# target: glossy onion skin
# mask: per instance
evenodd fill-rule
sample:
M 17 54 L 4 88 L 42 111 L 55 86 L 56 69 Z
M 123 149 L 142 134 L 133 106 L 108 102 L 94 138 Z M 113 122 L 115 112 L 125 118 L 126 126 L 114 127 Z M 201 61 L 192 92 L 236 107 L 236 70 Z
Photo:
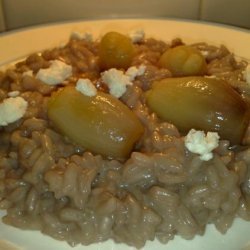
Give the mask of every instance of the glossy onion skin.
M 133 112 L 119 100 L 108 94 L 99 91 L 96 96 L 92 97 L 87 96 L 79 92 L 72 86 L 68 86 L 52 95 L 48 105 L 48 117 L 59 130 L 66 136 L 74 142 L 95 153 L 104 155 L 104 156 L 112 158 L 122 159 L 128 156 L 133 147 L 135 142 L 140 138 L 144 130 L 140 122 Z
M 206 71 L 206 62 L 204 56 L 196 49 L 192 47 L 184 45 L 182 45 L 166 50 L 168 51 L 164 52 L 160 58 L 159 63 L 160 66 L 169 69 L 173 75 L 174 76 L 198 76 L 203 75 Z
M 232 145 L 240 144 L 249 122 L 249 113 L 248 106 L 239 94 L 228 84 L 224 81 L 210 78 L 198 77 L 184 77 L 182 78 L 168 78 L 154 83 L 151 90 L 146 93 L 146 101 L 150 108 L 161 118 L 176 125 L 179 130 L 186 133 L 192 128 L 201 130 L 218 132 L 221 139 L 226 139 L 230 141 Z
M 100 42 L 99 53 L 100 63 L 101 69 L 120 68 L 126 69 L 130 66 L 134 56 L 135 52 L 134 46 L 130 38 L 124 35 L 117 32 L 107 32 L 102 38 Z

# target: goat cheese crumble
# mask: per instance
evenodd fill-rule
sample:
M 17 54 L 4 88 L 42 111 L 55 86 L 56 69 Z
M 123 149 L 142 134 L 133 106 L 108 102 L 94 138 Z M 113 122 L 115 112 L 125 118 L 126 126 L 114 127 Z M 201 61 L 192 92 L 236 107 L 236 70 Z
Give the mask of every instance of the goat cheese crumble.
M 212 150 L 219 146 L 219 138 L 220 138 L 217 132 L 208 132 L 206 136 L 204 132 L 205 131 L 196 131 L 195 129 L 191 129 L 185 138 L 185 145 L 186 147 L 189 151 L 200 155 L 200 159 L 204 161 L 207 161 L 213 158 L 213 155 Z
M 82 33 L 75 31 L 74 30 L 71 34 L 71 38 L 80 40 L 84 40 L 90 42 L 94 41 L 93 40 L 93 36 L 90 32 L 86 32 Z
M 83 79 L 81 78 L 77 81 L 76 86 L 76 90 L 77 90 L 83 94 L 87 96 L 95 96 L 97 94 L 97 90 L 93 83 L 88 79 Z
M 133 30 L 129 33 L 129 37 L 130 37 L 133 43 L 138 43 L 143 41 L 145 37 L 145 33 L 143 29 L 136 29 L 138 30 Z
M 7 126 L 7 125 L 16 121 L 23 117 L 27 109 L 28 105 L 27 101 L 25 100 L 21 97 L 11 97 L 4 99 L 2 103 L 0 103 L 0 126 Z
M 65 63 L 59 60 L 55 60 L 51 61 L 50 67 L 45 69 L 40 69 L 37 74 L 36 77 L 38 79 L 49 85 L 56 85 L 61 83 L 72 75 L 72 66 L 68 65 Z
M 123 71 L 112 68 L 108 70 L 103 72 L 101 75 L 102 80 L 106 83 L 109 89 L 110 94 L 117 98 L 120 98 L 126 91 L 127 86 L 134 84 L 132 82 L 136 77 L 144 74 L 146 67 L 147 66 L 142 65 L 138 67 L 138 68 L 134 66 L 129 68 L 125 73 Z
M 110 91 L 109 91 L 111 95 L 115 96 L 116 98 L 120 98 L 126 91 L 127 84 L 128 85 L 132 85 L 132 83 L 130 80 L 129 76 L 125 75 L 123 71 L 115 69 L 116 68 L 112 68 L 108 70 L 103 72 L 101 76 L 103 81 L 106 83 Z
M 125 74 L 130 78 L 130 81 L 132 81 L 138 76 L 140 76 L 144 74 L 146 69 L 146 66 L 144 65 L 140 65 L 138 68 L 134 66 L 133 66 L 129 68 L 128 69 Z

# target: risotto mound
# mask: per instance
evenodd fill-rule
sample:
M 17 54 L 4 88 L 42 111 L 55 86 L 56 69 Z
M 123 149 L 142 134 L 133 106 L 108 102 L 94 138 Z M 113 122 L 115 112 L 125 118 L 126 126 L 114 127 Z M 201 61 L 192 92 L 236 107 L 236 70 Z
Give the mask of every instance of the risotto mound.
M 248 104 L 250 89 L 244 76 L 248 62 L 236 60 L 233 54 L 224 46 L 216 47 L 204 43 L 186 44 L 179 38 L 169 43 L 145 37 L 133 42 L 128 36 L 110 31 L 101 40 L 82 39 L 72 36 L 65 46 L 47 50 L 31 55 L 11 68 L 0 74 L 0 109 L 1 114 L 0 141 L 0 208 L 8 211 L 3 218 L 4 223 L 23 229 L 38 230 L 56 239 L 66 241 L 72 246 L 79 244 L 86 245 L 111 239 L 118 243 L 123 243 L 140 248 L 149 240 L 157 239 L 164 244 L 178 235 L 188 240 L 204 234 L 207 224 L 214 224 L 221 233 L 226 233 L 237 216 L 250 221 L 250 149 Z M 185 144 L 186 134 L 192 129 L 216 133 L 220 137 L 206 159 L 196 152 L 191 152 Z M 8 103 L 19 110 L 13 112 L 14 118 L 10 115 Z M 190 85 L 190 79 L 196 83 Z

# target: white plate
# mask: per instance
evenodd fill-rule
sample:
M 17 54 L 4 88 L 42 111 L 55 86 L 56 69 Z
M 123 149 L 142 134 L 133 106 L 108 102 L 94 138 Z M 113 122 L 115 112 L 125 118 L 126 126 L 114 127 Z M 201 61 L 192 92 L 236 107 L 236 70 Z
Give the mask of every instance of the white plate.
M 95 39 L 96 38 L 108 31 L 113 30 L 127 33 L 132 30 L 139 29 L 144 29 L 147 37 L 151 36 L 155 38 L 167 41 L 177 37 L 181 37 L 185 43 L 205 41 L 211 44 L 217 45 L 224 44 L 238 56 L 248 59 L 250 59 L 250 32 L 246 30 L 233 28 L 227 26 L 217 25 L 187 21 L 167 20 L 145 20 L 137 19 L 135 20 L 104 20 L 68 23 L 57 25 L 42 26 L 36 28 L 19 31 L 0 36 L 0 50 L 1 52 L 0 65 L 6 64 L 28 55 L 28 54 L 65 43 L 69 37 L 72 31 L 84 32 L 87 31 L 92 33 Z M 250 227 L 250 223 L 237 219 L 234 223 L 232 228 L 224 236 L 217 232 L 214 226 L 208 226 L 205 236 L 197 236 L 191 241 L 184 240 L 177 236 L 165 246 L 156 241 L 147 243 L 144 249 L 149 250 L 157 249 L 158 250 L 184 250 L 209 250 L 213 249 L 228 250 L 250 250 L 250 241 L 249 237 Z M 65 243 L 54 240 L 37 232 L 24 231 L 10 227 L 0 223 L 0 229 L 1 233 L 0 238 L 0 249 L 5 249 L 1 240 L 5 240 L 14 244 L 18 249 L 33 250 L 68 250 L 72 248 Z M 73 250 L 92 250 L 96 249 L 103 250 L 126 250 L 135 248 L 120 244 L 116 244 L 111 241 L 106 242 L 89 246 L 76 246 Z M 2 211 L 0 215 L 4 215 Z

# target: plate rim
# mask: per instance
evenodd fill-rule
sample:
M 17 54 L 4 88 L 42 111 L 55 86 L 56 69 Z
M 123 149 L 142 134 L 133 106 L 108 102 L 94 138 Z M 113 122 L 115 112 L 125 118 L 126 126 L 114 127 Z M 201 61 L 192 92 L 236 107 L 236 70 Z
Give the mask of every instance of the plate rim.
M 105 18 L 102 17 L 98 18 L 87 18 L 70 20 L 56 21 L 45 23 L 31 25 L 18 28 L 1 32 L 0 34 L 0 38 L 22 32 L 30 31 L 36 29 L 46 28 L 47 27 L 60 26 L 72 24 L 83 23 L 109 21 L 116 21 L 114 20 L 123 21 L 150 21 L 148 20 L 157 21 L 169 21 L 181 23 L 191 23 L 199 25 L 210 26 L 226 29 L 232 30 L 245 33 L 250 34 L 250 29 L 249 29 L 242 27 L 229 24 L 222 23 L 204 20 L 191 19 L 187 18 L 164 17 L 148 17 L 139 18 L 141 17 L 135 18 L 137 17 L 127 18 L 122 17 L 120 18 L 115 17 L 113 18 Z
M 192 24 L 201 25 L 220 28 L 230 30 L 234 30 L 233 31 L 246 33 L 245 30 L 237 27 L 232 27 L 228 25 L 206 22 L 187 19 L 171 18 L 135 18 L 137 19 L 133 18 L 126 19 L 122 18 L 118 19 L 117 18 L 107 19 L 99 18 L 101 19 L 90 19 L 86 20 L 86 19 L 82 20 L 66 21 L 47 24 L 37 25 L 30 27 L 17 30 L 10 31 L 9 33 L 4 35 L 4 37 L 5 37 L 21 33 L 22 32 L 27 32 L 35 30 L 38 30 L 49 27 L 54 27 L 67 25 L 71 25 L 83 23 L 87 23 L 100 21 L 110 21 L 112 22 L 117 20 L 122 22 L 123 21 L 147 21 L 147 22 L 151 20 L 165 22 L 165 21 L 177 23 L 190 23 Z M 168 243 L 167 245 L 162 245 L 165 247 L 164 248 L 168 249 Z M 250 35 L 250 29 L 246 34 Z M 0 40 L 3 36 L 0 35 Z M 159 246 L 157 242 L 156 247 Z M 130 249 L 128 246 L 126 249 Z M 1 61 L 0 59 L 0 63 L 1 65 Z
M 32 53 L 38 53 L 44 50 L 59 46 L 66 43 L 73 30 L 81 30 L 81 27 L 88 30 L 87 26 L 92 26 L 99 31 L 107 29 L 104 26 L 117 26 L 117 24 L 124 26 L 124 22 L 132 29 L 134 25 L 142 26 L 151 37 L 156 37 L 157 39 L 161 39 L 152 27 L 157 24 L 163 33 L 162 40 L 164 41 L 178 37 L 182 38 L 185 43 L 188 39 L 192 37 L 192 40 L 198 42 L 203 40 L 212 45 L 220 46 L 221 44 L 230 45 L 229 49 L 238 56 L 250 62 L 250 51 L 243 55 L 241 46 L 236 46 L 234 45 L 240 42 L 245 47 L 247 46 L 245 40 L 250 40 L 250 31 L 237 27 L 222 24 L 190 19 L 170 18 L 101 18 L 97 19 L 89 19 L 69 21 L 64 21 L 25 27 L 21 29 L 13 30 L 0 35 L 0 47 L 4 48 L 0 61 L 0 69 L 2 70 L 6 68 L 5 66 L 22 59 Z M 165 23 L 169 26 L 170 35 L 167 39 L 167 34 L 161 25 Z M 173 37 L 173 25 L 177 28 L 179 34 Z M 36 37 L 33 44 L 26 38 L 33 35 Z M 44 38 L 39 34 L 51 35 L 53 39 Z M 185 31 L 185 29 L 190 25 L 191 29 L 191 35 Z M 20 46 L 15 46 L 14 42 L 20 42 Z M 209 34 L 214 33 L 218 35 L 218 38 Z M 40 43 L 41 39 L 45 44 L 44 46 Z M 181 28 L 183 28 L 184 32 L 182 37 Z M 128 30 L 128 27 L 123 27 L 123 29 Z M 230 39 L 231 34 L 235 39 Z M 210 32 L 204 32 L 207 28 Z M 55 37 L 58 34 L 61 39 Z M 67 31 L 67 34 L 63 29 L 64 27 Z M 58 33 L 56 33 L 56 29 L 59 29 Z M 30 49 L 28 49 L 28 45 L 26 43 L 30 45 Z M 220 35 L 224 33 L 224 37 Z M 193 32 L 197 30 L 197 33 Z

